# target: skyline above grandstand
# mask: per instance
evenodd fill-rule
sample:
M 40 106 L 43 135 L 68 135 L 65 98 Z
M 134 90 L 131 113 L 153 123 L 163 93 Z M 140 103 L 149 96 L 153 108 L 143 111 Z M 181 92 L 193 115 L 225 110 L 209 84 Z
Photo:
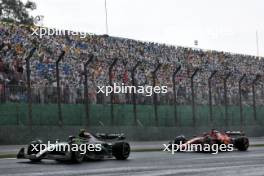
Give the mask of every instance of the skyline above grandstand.
M 205 0 L 162 0 L 107 0 L 108 18 L 108 25 L 109 35 L 146 41 L 170 44 L 179 46 L 196 47 L 206 49 L 215 50 L 254 55 L 257 55 L 256 30 L 258 34 L 258 39 L 259 55 L 264 57 L 264 25 L 262 22 L 264 15 L 261 8 L 264 4 L 264 2 L 256 0 L 234 0 L 230 1 L 226 0 L 217 1 Z M 106 34 L 105 21 L 105 0 L 47 0 L 43 1 L 39 0 L 34 0 L 37 5 L 37 9 L 31 13 L 33 16 L 44 15 L 44 26 L 77 31 L 83 31 L 98 34 Z M 196 39 L 198 42 L 198 46 L 193 45 Z

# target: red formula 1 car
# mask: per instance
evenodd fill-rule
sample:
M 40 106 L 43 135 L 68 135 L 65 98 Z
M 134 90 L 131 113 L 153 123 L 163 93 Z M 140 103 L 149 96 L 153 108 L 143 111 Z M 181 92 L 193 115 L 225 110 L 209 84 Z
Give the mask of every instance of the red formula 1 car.
M 195 146 L 192 144 L 197 144 L 203 147 L 200 148 L 199 147 L 197 152 L 203 152 L 206 150 L 204 150 L 203 146 L 207 145 L 208 146 L 222 146 L 223 149 L 226 145 L 227 146 L 231 149 L 232 147 L 232 150 L 224 150 L 225 151 L 233 151 L 233 149 L 236 149 L 240 151 L 245 151 L 248 149 L 249 145 L 249 141 L 248 137 L 245 136 L 245 134 L 239 131 L 229 131 L 223 132 L 223 133 L 213 129 L 209 132 L 203 134 L 186 140 L 185 136 L 181 135 L 182 136 L 177 136 L 174 140 L 169 142 L 170 148 L 170 149 L 175 147 L 177 145 L 179 150 L 176 151 L 188 151 L 188 147 L 191 146 Z M 220 147 L 216 148 L 219 149 L 219 148 Z

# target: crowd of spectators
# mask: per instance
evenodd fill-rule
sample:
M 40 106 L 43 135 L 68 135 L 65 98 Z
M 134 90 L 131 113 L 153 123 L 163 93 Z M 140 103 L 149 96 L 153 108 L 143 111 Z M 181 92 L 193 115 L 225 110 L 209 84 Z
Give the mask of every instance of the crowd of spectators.
M 247 74 L 242 84 L 243 103 L 249 105 L 251 101 L 252 89 L 252 82 L 258 74 L 263 76 L 264 63 L 264 59 L 253 56 L 192 48 L 168 45 L 102 35 L 89 35 L 83 39 L 78 36 L 67 36 L 46 35 L 41 38 L 35 35 L 31 35 L 32 31 L 31 27 L 4 23 L 0 23 L 0 91 L 2 92 L 7 87 L 11 87 L 16 90 L 14 91 L 9 91 L 12 100 L 17 100 L 26 99 L 23 93 L 13 95 L 18 88 L 24 91 L 26 83 L 26 65 L 25 58 L 33 47 L 38 48 L 30 60 L 31 67 L 31 84 L 33 88 L 33 95 L 42 102 L 51 102 L 56 96 L 56 61 L 63 50 L 66 54 L 60 64 L 60 73 L 62 92 L 64 102 L 76 103 L 83 100 L 84 64 L 87 60 L 89 54 L 94 54 L 94 59 L 88 68 L 88 74 L 89 78 L 88 82 L 90 103 L 97 103 L 109 101 L 109 97 L 104 97 L 97 94 L 97 86 L 109 85 L 109 77 L 116 83 L 128 85 L 132 84 L 131 72 L 136 64 L 141 62 L 135 72 L 136 85 L 153 85 L 152 72 L 161 63 L 161 67 L 157 70 L 156 84 L 162 86 L 168 86 L 168 94 L 158 96 L 159 101 L 165 103 L 171 103 L 173 99 L 172 75 L 178 66 L 182 66 L 176 77 L 177 102 L 182 103 L 190 103 L 191 99 L 191 76 L 196 69 L 200 69 L 194 77 L 194 83 L 196 99 L 196 103 L 201 104 L 208 104 L 208 79 L 213 72 L 217 71 L 212 80 L 212 90 L 213 104 L 222 104 L 224 95 L 223 80 L 230 73 L 227 83 L 228 97 L 229 103 L 238 104 L 238 83 L 243 74 Z M 131 102 L 131 95 L 120 95 L 115 96 L 116 103 L 127 103 Z M 256 84 L 256 93 L 257 97 L 264 97 L 262 78 Z M 144 96 L 138 96 L 137 101 L 140 103 L 152 102 L 152 98 Z M 116 57 L 118 59 L 113 68 L 113 72 L 109 75 L 109 68 Z M 257 98 L 257 104 L 264 104 L 263 98 Z

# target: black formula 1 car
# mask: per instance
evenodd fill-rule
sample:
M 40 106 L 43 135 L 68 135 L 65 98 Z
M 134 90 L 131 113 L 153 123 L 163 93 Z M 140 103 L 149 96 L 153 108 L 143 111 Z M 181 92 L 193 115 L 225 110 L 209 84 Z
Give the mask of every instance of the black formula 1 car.
M 80 163 L 85 160 L 99 160 L 108 158 L 112 158 L 114 157 L 119 160 L 125 160 L 129 157 L 130 151 L 130 147 L 129 143 L 125 142 L 124 134 L 105 134 L 103 133 L 94 135 L 85 131 L 86 130 L 82 130 L 77 137 L 73 136 L 69 136 L 68 141 L 66 142 L 58 142 L 57 140 L 55 144 L 44 144 L 41 140 L 37 140 L 33 141 L 29 144 L 27 148 L 21 148 L 17 155 L 18 160 L 23 158 L 31 160 L 33 162 L 38 162 L 44 159 L 50 159 L 58 161 L 69 161 L 77 163 Z
M 179 149 L 183 149 L 181 150 L 183 151 L 193 144 L 200 144 L 201 146 L 210 145 L 208 146 L 216 145 L 220 146 L 220 145 L 224 146 L 224 145 L 228 146 L 228 145 L 232 146 L 233 149 L 236 149 L 240 151 L 245 151 L 248 149 L 249 145 L 249 141 L 248 137 L 245 136 L 245 134 L 239 131 L 232 131 L 220 132 L 214 129 L 209 132 L 203 134 L 199 136 L 195 136 L 189 139 L 188 139 L 183 135 L 177 136 L 174 140 L 169 142 L 169 148 L 171 149 L 173 144 L 175 144 L 179 145 Z M 198 152 L 204 152 L 202 147 Z M 234 150 L 229 150 L 232 151 Z

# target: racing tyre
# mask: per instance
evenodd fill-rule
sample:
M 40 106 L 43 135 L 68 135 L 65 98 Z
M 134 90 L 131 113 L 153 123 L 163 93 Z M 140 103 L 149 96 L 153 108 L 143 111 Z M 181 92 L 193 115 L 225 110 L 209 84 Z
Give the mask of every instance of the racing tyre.
M 71 156 L 71 161 L 74 163 L 80 163 L 84 160 L 84 156 L 86 155 L 82 154 L 81 153 L 78 149 L 78 151 L 72 151 Z
M 204 141 L 202 143 L 202 150 L 200 152 L 208 153 L 212 153 L 213 152 L 211 147 L 213 147 L 211 146 L 215 143 L 214 142 L 210 136 L 206 136 L 204 139 Z
M 33 141 L 28 145 L 27 152 L 28 155 L 34 155 L 40 152 L 41 148 L 41 144 L 44 143 L 40 140 L 36 140 L 34 141 Z M 40 162 L 41 160 L 41 158 L 37 158 L 33 159 L 29 159 L 33 162 Z
M 174 144 L 178 144 L 177 145 L 183 144 L 187 142 L 187 140 L 184 135 L 179 135 L 181 136 L 177 136 L 174 140 L 169 142 L 169 147 L 167 148 L 172 149 L 172 145 Z
M 118 160 L 125 160 L 129 157 L 130 151 L 130 145 L 126 142 L 118 142 L 114 144 L 113 143 L 112 149 L 112 153 L 114 157 Z
M 182 136 L 177 136 L 174 140 L 174 144 L 179 144 L 177 145 L 183 144 L 187 141 L 185 137 L 186 136 L 180 135 Z
M 248 149 L 249 145 L 249 141 L 247 137 L 240 137 L 236 139 L 235 138 L 234 144 L 235 148 L 236 148 L 240 151 L 246 151 Z

